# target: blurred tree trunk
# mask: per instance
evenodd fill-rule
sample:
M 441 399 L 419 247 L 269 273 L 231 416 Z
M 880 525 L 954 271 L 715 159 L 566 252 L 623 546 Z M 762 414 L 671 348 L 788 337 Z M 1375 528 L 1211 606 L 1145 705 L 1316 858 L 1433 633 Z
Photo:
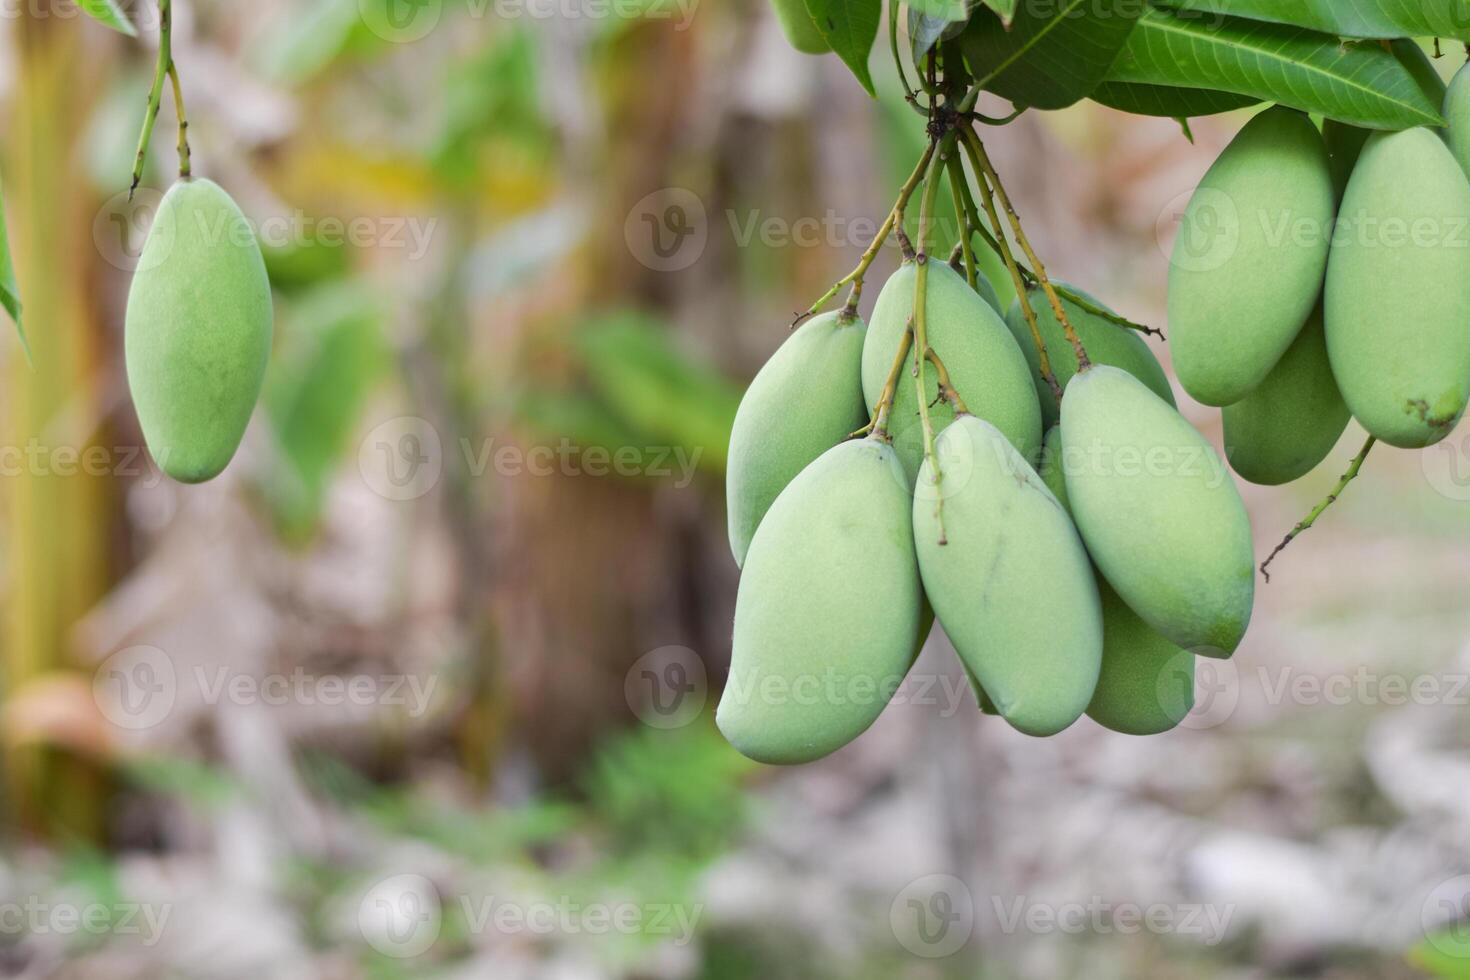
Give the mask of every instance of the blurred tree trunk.
M 90 276 L 98 255 L 90 240 L 93 216 L 79 169 L 79 134 L 95 89 L 83 50 L 83 23 L 29 8 L 14 25 L 18 72 L 11 124 L 3 136 L 12 239 L 35 368 L 17 353 L 9 358 L 3 445 L 21 449 L 21 472 L 5 480 L 8 592 L 3 663 L 5 697 L 10 705 L 31 694 L 37 681 L 74 669 L 68 640 L 71 627 L 105 590 L 111 479 L 106 475 L 81 475 L 77 462 L 95 437 L 102 342 L 89 306 Z M 52 837 L 92 839 L 99 835 L 103 778 L 97 766 L 65 750 L 28 743 L 6 751 L 6 780 L 11 818 L 23 830 Z M 90 679 L 70 690 L 90 690 Z M 33 456 L 25 451 L 32 445 L 44 448 Z

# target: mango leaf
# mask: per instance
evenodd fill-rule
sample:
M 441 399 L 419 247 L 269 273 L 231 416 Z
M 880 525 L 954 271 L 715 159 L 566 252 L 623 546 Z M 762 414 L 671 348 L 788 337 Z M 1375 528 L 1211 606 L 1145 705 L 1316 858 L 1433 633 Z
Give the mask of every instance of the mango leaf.
M 1022 6 L 1008 29 L 991 10 L 976 12 L 960 41 L 973 74 L 981 86 L 1023 106 L 1042 109 L 1062 109 L 1088 96 L 1104 78 L 1130 36 L 1141 7 L 1137 0 L 1056 0 L 1052 3 Z
M 24 330 L 22 316 L 22 306 L 9 248 L 4 209 L 3 196 L 0 196 L 0 304 L 8 313 L 14 322 L 20 341 L 29 360 L 30 354 L 29 346 Z
M 78 0 L 78 4 L 83 11 L 97 21 L 114 30 L 131 37 L 137 37 L 137 31 L 127 16 L 117 4 L 115 0 Z
M 1339 38 L 1300 28 L 1231 18 L 1203 18 L 1149 7 L 1144 13 L 1105 80 L 1109 81 L 1224 91 L 1274 102 L 1367 128 L 1395 130 L 1421 125 L 1443 126 L 1439 111 L 1397 56 L 1375 43 L 1343 43 Z
M 1465 0 L 1158 0 L 1161 4 L 1183 11 L 1239 17 L 1301 27 L 1344 37 L 1380 39 L 1438 36 L 1470 41 L 1470 21 Z
M 849 67 L 870 95 L 877 95 L 868 64 L 868 59 L 882 19 L 882 0 L 805 0 L 807 9 L 822 36 L 826 39 L 832 49 Z
M 1444 106 L 1448 87 L 1427 53 L 1416 40 L 1400 38 L 1392 41 L 1390 46 L 1394 54 L 1414 78 L 1427 98 L 1437 107 Z M 1467 12 L 1470 12 L 1470 3 L 1467 3 Z
M 994 11 L 1006 25 L 1010 25 L 1014 19 L 1018 0 L 982 0 L 985 6 Z
M 1191 89 L 1154 85 L 1104 81 L 1093 92 L 1091 98 L 1108 107 L 1139 115 L 1166 117 L 1180 119 L 1211 115 L 1247 107 L 1260 103 L 1255 97 L 1204 89 Z
M 973 0 L 924 0 L 924 3 L 910 3 L 908 10 L 908 27 L 914 64 L 919 65 L 924 55 L 941 40 L 946 40 L 956 36 L 961 32 L 973 9 Z

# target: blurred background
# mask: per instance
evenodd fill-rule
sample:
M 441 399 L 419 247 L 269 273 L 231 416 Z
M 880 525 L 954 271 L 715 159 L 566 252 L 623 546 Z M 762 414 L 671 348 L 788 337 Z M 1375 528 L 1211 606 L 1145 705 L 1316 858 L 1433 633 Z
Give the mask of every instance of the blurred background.
M 923 128 L 875 54 L 882 100 L 869 100 L 839 61 L 790 51 L 763 0 L 177 0 L 174 46 L 189 103 L 195 171 L 226 186 L 258 228 L 277 295 L 277 340 L 264 396 L 239 457 L 219 481 L 191 489 L 163 480 L 142 451 L 121 362 L 122 308 L 148 219 L 176 166 L 167 98 L 138 201 L 125 196 L 158 34 L 152 7 L 129 5 L 143 37 L 112 34 L 60 0 L 25 0 L 0 10 L 0 174 L 35 366 L 8 333 L 0 347 L 0 773 L 0 975 L 20 977 L 1049 978 L 1470 976 L 1470 722 L 1470 450 L 1462 433 L 1424 455 L 1379 448 L 1343 501 L 1276 563 L 1245 646 L 1232 662 L 1201 664 L 1199 706 L 1176 733 L 1143 740 L 1107 733 L 1086 719 L 1058 739 L 1034 741 L 979 713 L 946 639 L 936 630 L 906 688 L 872 731 L 827 761 L 788 772 L 754 766 L 725 745 L 711 719 L 727 667 L 735 585 L 722 501 L 726 436 L 743 387 L 785 336 L 790 318 L 853 266 L 922 148 Z M 1175 124 L 1087 105 L 1023 117 L 990 143 L 1048 267 L 1136 320 L 1162 327 L 1167 250 L 1186 197 L 1246 115 Z M 1246 491 L 1262 555 L 1331 487 L 1364 438 L 1354 426 L 1330 462 L 1295 487 Z M 1218 443 L 1219 417 L 1177 391 L 1187 416 Z M 886 249 L 869 280 L 868 305 L 898 255 Z

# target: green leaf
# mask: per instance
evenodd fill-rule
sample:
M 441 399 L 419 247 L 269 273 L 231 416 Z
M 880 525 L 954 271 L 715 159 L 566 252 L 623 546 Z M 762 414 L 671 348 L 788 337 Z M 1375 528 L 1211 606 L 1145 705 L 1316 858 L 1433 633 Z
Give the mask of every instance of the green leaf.
M 0 305 L 8 312 L 14 323 L 21 343 L 28 359 L 31 355 L 22 320 L 22 305 L 10 253 L 6 228 L 3 195 L 0 195 Z
M 1448 926 L 1430 936 L 1410 951 L 1407 957 L 1408 962 L 1427 974 L 1447 980 L 1470 980 L 1470 938 L 1466 934 L 1466 927 L 1461 923 Z
M 1466 0 L 1159 0 L 1162 4 L 1179 10 L 1218 15 L 1222 14 L 1268 22 L 1298 26 L 1345 37 L 1381 39 L 1438 36 L 1470 41 L 1470 17 L 1466 16 Z
M 1139 115 L 1167 117 L 1180 119 L 1211 115 L 1247 107 L 1260 103 L 1255 97 L 1204 89 L 1191 89 L 1154 85 L 1104 81 L 1092 94 L 1092 99 L 1108 107 Z
M 1439 111 L 1397 57 L 1376 43 L 1345 43 L 1337 38 L 1301 28 L 1230 18 L 1207 19 L 1150 8 L 1145 12 L 1108 75 L 1107 81 L 1224 91 L 1290 106 L 1368 128 L 1394 130 L 1421 125 L 1443 126 Z
M 908 30 L 912 45 L 912 56 L 915 65 L 919 65 L 924 55 L 942 39 L 946 40 L 960 34 L 973 9 L 972 0 L 925 0 L 908 5 Z
M 78 0 L 80 8 L 94 19 L 112 29 L 131 37 L 137 37 L 137 30 L 115 0 Z
M 868 59 L 882 19 L 882 0 L 805 0 L 807 8 L 819 31 L 834 51 L 849 67 L 870 94 L 876 96 L 876 91 L 868 64 Z
M 984 87 L 1022 106 L 1043 109 L 1061 109 L 1086 97 L 1101 82 L 1129 38 L 1141 6 L 1137 0 L 1057 0 L 1046 4 L 1022 6 L 1008 30 L 991 11 L 978 12 L 960 40 L 975 79 Z

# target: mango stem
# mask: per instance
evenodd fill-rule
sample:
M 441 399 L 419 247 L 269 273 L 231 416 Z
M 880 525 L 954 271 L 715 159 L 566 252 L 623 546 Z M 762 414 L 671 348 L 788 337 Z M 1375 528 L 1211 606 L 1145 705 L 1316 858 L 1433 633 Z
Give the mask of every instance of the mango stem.
M 1261 565 L 1260 570 L 1268 584 L 1271 580 L 1268 569 L 1274 560 L 1301 534 L 1312 527 L 1318 518 L 1337 501 L 1346 488 L 1358 475 L 1369 453 L 1377 441 L 1376 437 L 1370 436 L 1347 470 L 1325 499 L 1316 506 L 1309 515 L 1296 525 L 1275 548 Z

